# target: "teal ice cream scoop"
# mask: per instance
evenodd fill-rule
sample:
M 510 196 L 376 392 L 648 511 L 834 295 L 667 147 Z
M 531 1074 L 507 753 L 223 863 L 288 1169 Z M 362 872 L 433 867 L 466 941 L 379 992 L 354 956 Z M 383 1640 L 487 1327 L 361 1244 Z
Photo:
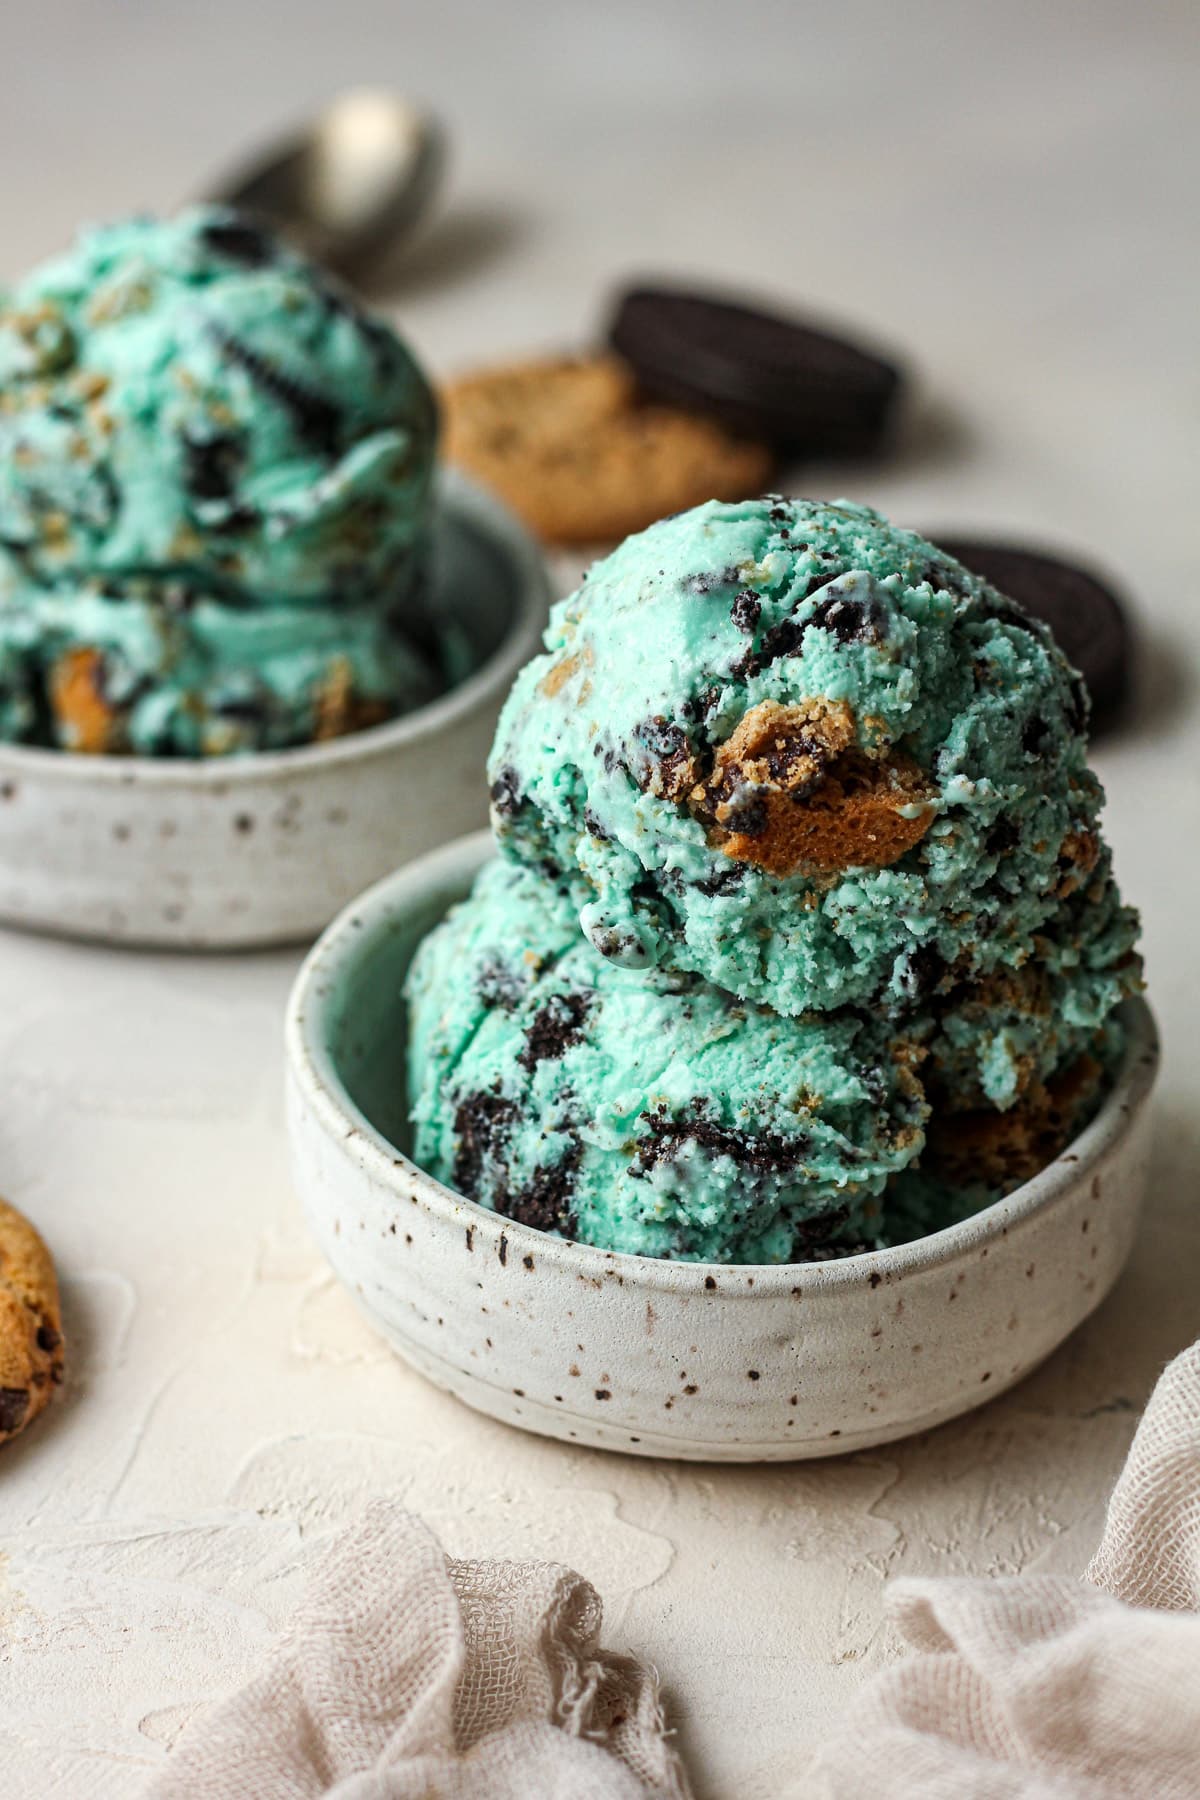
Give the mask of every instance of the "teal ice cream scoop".
M 424 941 L 408 976 L 408 1065 L 416 1160 L 467 1197 L 529 1225 L 612 1250 L 713 1262 L 780 1262 L 836 1252 L 879 1239 L 884 1185 L 920 1152 L 927 1109 L 913 1067 L 917 1054 L 907 1034 L 865 1014 L 787 1019 L 687 975 L 625 970 L 596 954 L 551 885 L 499 860 L 483 870 L 471 895 Z
M 566 884 L 585 934 L 599 954 L 627 968 L 687 971 L 787 1015 L 859 1004 L 898 1016 L 965 981 L 1024 966 L 1072 893 L 1084 891 L 1106 910 L 1107 928 L 1086 946 L 1094 969 L 1112 971 L 1128 957 L 1136 922 L 1115 900 L 1097 826 L 1102 791 L 1086 764 L 1086 695 L 1045 628 L 928 542 L 861 505 L 766 498 L 734 505 L 708 503 L 625 540 L 553 614 L 544 653 L 519 676 L 500 721 L 489 771 L 495 828 L 502 852 Z
M 794 1259 L 903 1240 L 959 1218 L 1044 1167 L 1094 1111 L 1123 1038 L 1118 1006 L 1141 986 L 1136 914 L 1122 903 L 1098 824 L 1102 793 L 1086 762 L 1087 697 L 1046 629 L 934 546 L 861 505 L 767 498 L 734 505 L 708 503 L 625 540 L 552 615 L 544 652 L 519 675 L 500 721 L 488 772 L 500 862 L 419 951 L 409 982 L 409 1078 L 418 1160 L 457 1190 L 515 1218 L 613 1250 L 719 1262 Z
M 85 233 L 69 253 L 35 270 L 0 302 L 0 731 L 7 737 L 80 749 L 199 754 L 277 747 L 375 722 L 430 698 L 445 682 L 444 656 L 423 595 L 436 417 L 430 388 L 399 337 L 333 281 L 243 216 L 210 207 L 164 221 L 141 219 Z

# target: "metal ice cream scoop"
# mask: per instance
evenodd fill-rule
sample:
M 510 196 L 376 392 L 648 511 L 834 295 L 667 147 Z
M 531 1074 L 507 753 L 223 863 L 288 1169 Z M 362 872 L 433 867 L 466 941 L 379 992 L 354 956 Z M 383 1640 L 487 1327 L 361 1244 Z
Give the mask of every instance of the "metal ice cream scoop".
M 212 188 L 207 198 L 250 210 L 266 218 L 321 263 L 361 280 L 390 260 L 426 214 L 441 182 L 447 158 L 444 128 L 429 114 L 390 93 L 360 88 L 343 93 L 305 127 L 276 143 Z

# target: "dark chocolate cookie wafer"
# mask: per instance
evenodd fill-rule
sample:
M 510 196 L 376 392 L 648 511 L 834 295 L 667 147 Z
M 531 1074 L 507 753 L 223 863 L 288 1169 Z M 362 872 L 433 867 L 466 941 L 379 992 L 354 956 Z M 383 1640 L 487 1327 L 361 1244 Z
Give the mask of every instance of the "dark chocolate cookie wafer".
M 644 390 L 652 397 L 715 417 L 733 431 L 770 443 L 781 455 L 858 454 L 875 448 L 889 424 L 902 383 L 900 368 L 856 344 L 823 330 L 718 297 L 669 288 L 639 287 L 621 297 L 609 330 L 609 342 L 634 370 Z
M 1039 551 L 996 542 L 936 535 L 933 541 L 971 571 L 987 580 L 1031 614 L 1049 625 L 1066 657 L 1082 673 L 1092 702 L 1091 727 L 1093 735 L 1111 725 L 1127 701 L 1132 683 L 1133 635 L 1126 609 L 1111 588 L 1091 572 Z

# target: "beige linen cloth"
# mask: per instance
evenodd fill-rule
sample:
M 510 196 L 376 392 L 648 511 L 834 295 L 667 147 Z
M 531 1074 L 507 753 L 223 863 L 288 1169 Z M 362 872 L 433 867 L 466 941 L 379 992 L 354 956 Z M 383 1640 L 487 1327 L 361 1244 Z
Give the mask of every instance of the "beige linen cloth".
M 598 1648 L 601 1605 L 592 1587 L 570 1571 L 546 1564 L 447 1560 L 427 1528 L 389 1503 L 377 1503 L 334 1548 L 315 1577 L 310 1597 L 257 1678 L 196 1721 L 150 1786 L 146 1800 L 492 1800 L 688 1800 L 688 1782 L 664 1732 L 655 1676 L 644 1665 Z M 1102 1543 L 1084 1582 L 1048 1576 L 898 1581 L 889 1592 L 889 1611 L 914 1652 L 862 1689 L 795 1794 L 852 1800 L 1200 1800 L 1200 1344 L 1169 1365 L 1152 1398 L 1111 1501 Z
M 449 1559 L 424 1524 L 389 1502 L 375 1502 L 334 1546 L 313 1577 L 310 1592 L 263 1669 L 242 1689 L 213 1707 L 187 1731 L 146 1794 L 152 1800 L 418 1800 L 688 1800 L 687 1781 L 664 1732 L 655 1676 L 646 1666 L 598 1648 L 602 1606 L 593 1588 L 577 1574 L 553 1564 Z
M 890 1614 L 914 1652 L 865 1688 L 818 1757 L 808 1793 L 826 1800 L 859 1800 L 866 1794 L 919 1800 L 1196 1800 L 1200 1793 L 1200 1348 L 1197 1343 L 1168 1366 L 1155 1389 L 1110 1502 L 1104 1536 L 1083 1583 L 1054 1577 L 898 1581 L 889 1592 Z

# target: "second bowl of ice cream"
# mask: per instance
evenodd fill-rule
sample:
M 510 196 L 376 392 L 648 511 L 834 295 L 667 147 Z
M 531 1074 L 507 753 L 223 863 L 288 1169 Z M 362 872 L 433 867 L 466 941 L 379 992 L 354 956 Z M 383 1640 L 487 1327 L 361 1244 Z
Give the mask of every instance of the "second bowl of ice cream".
M 542 625 L 548 595 L 537 553 L 504 511 L 460 479 L 435 480 L 436 409 L 424 377 L 392 327 L 248 220 L 213 209 L 97 230 L 17 286 L 0 307 L 0 915 L 16 922 L 129 941 L 234 944 L 288 939 L 316 931 L 352 893 L 401 859 L 479 821 L 479 801 L 469 775 L 485 752 L 500 700 Z

